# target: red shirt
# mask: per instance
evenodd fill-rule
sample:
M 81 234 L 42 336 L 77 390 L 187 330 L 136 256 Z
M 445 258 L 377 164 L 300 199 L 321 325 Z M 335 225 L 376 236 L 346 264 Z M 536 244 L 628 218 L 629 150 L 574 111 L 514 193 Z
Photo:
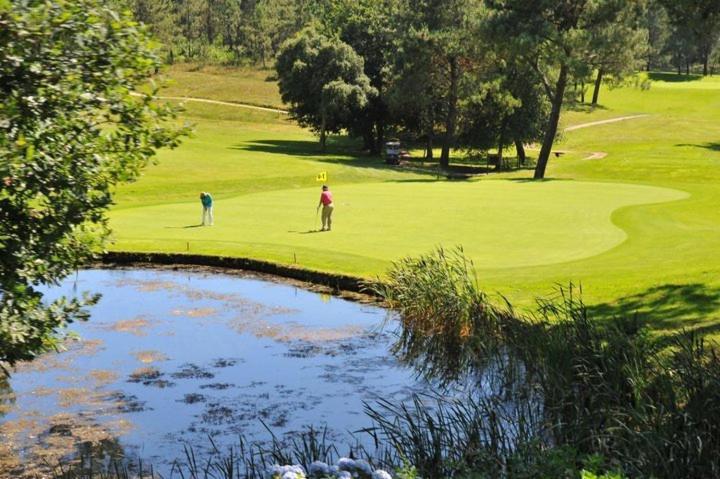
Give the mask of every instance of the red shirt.
M 320 200 L 322 204 L 326 206 L 331 204 L 333 203 L 332 194 L 330 191 L 323 191 L 321 194 Z

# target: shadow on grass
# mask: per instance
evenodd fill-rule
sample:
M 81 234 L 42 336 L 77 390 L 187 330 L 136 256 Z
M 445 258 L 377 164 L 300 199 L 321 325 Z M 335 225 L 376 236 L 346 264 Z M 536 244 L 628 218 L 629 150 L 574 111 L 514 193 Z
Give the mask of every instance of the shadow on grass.
M 288 233 L 299 234 L 304 234 L 302 235 L 309 234 L 321 233 L 325 232 L 325 231 L 317 229 L 313 229 L 313 230 L 300 231 L 296 231 L 294 230 L 288 231 Z
M 592 314 L 603 319 L 608 319 L 636 314 L 639 321 L 652 329 L 680 329 L 685 328 L 707 333 L 720 331 L 720 288 L 710 288 L 703 284 L 697 283 L 690 284 L 667 284 L 650 288 L 641 293 L 624 297 L 615 302 L 589 306 L 588 310 Z
M 344 165 L 362 168 L 368 168 L 382 170 L 399 169 L 395 166 L 387 165 L 381 157 L 364 154 L 359 151 L 358 145 L 350 139 L 334 138 L 328 144 L 326 150 L 322 151 L 318 143 L 313 141 L 289 140 L 267 140 L 250 142 L 230 147 L 235 150 L 273 154 L 281 154 L 311 159 L 318 162 L 339 165 Z
M 531 177 L 529 178 L 508 178 L 507 181 L 519 183 L 538 183 L 557 182 L 561 182 L 574 181 L 570 178 L 548 178 L 536 179 Z
M 182 229 L 197 228 L 205 226 L 206 225 L 200 224 L 191 224 L 193 225 L 179 226 L 165 226 L 166 229 Z
M 673 83 L 689 82 L 702 80 L 703 76 L 699 74 L 690 74 L 690 75 L 667 72 L 652 72 L 648 74 L 648 78 L 653 81 L 661 81 Z
M 676 144 L 675 147 L 689 147 L 707 149 L 713 151 L 720 152 L 720 142 L 709 142 L 701 144 Z
M 398 166 L 386 164 L 383 158 L 362 153 L 358 151 L 358 143 L 351 139 L 333 137 L 325 151 L 321 151 L 317 142 L 297 140 L 266 140 L 249 142 L 229 147 L 234 150 L 286 155 L 310 158 L 314 161 L 331 164 L 339 164 L 361 168 L 370 168 L 380 170 L 390 170 L 428 176 L 424 179 L 394 180 L 400 182 L 464 181 L 481 174 L 504 173 L 511 171 L 525 170 L 532 171 L 533 168 L 524 166 L 517 168 L 503 169 L 499 171 L 484 165 L 475 165 L 454 162 L 447 170 L 440 170 L 435 162 L 430 163 L 420 159 L 411 159 Z
M 274 154 L 283 154 L 295 156 L 306 156 L 317 157 L 321 160 L 325 157 L 330 157 L 338 155 L 345 155 L 360 159 L 378 159 L 376 158 L 362 155 L 358 150 L 358 146 L 354 141 L 344 138 L 330 138 L 324 152 L 317 141 L 297 140 L 270 140 L 254 141 L 229 147 L 230 149 Z M 345 160 L 335 159 L 335 161 L 347 161 Z
M 607 107 L 600 105 L 601 104 L 592 105 L 588 103 L 573 102 L 566 106 L 567 110 L 575 112 L 589 113 L 593 113 L 594 111 L 603 110 L 607 110 Z

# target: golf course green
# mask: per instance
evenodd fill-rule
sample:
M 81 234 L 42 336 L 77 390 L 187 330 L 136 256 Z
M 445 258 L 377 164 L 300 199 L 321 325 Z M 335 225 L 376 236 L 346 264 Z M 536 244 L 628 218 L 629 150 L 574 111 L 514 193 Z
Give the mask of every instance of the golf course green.
M 195 124 L 195 135 L 175 151 L 164 151 L 138 182 L 120 187 L 110 218 L 115 237 L 111 250 L 205 254 L 249 257 L 318 270 L 372 277 L 382 274 L 394 259 L 426 253 L 438 246 L 462 246 L 475 265 L 482 286 L 521 305 L 531 305 L 534 298 L 552 293 L 559 285 L 582 284 L 584 300 L 608 316 L 637 310 L 658 329 L 717 325 L 720 302 L 720 79 L 677 78 L 673 75 L 654 74 L 649 90 L 633 86 L 602 90 L 598 109 L 578 108 L 564 112 L 564 127 L 645 114 L 623 121 L 591 125 L 564 133 L 555 147 L 564 154 L 551 158 L 548 180 L 533 183 L 531 170 L 485 175 L 462 181 L 437 177 L 433 171 L 385 166 L 380 159 L 357 155 L 354 143 L 335 137 L 326 152 L 320 152 L 315 136 L 293 124 L 284 114 L 239 106 L 186 102 L 184 117 Z M 172 87 L 169 95 L 192 91 L 214 100 L 240 101 L 246 89 L 249 104 L 278 105 L 277 97 L 258 74 L 240 79 L 216 71 L 176 72 L 179 81 L 213 86 L 212 95 L 200 89 Z M 336 201 L 333 231 L 320 234 L 315 211 L 320 188 L 314 177 L 326 170 Z M 199 192 L 210 191 L 215 199 L 215 226 L 200 227 Z

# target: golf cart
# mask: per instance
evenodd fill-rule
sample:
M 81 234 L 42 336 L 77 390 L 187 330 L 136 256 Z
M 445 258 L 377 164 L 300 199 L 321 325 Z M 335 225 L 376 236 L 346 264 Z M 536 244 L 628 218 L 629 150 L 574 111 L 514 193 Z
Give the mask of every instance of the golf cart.
M 399 165 L 401 156 L 400 143 L 398 140 L 393 140 L 385 143 L 385 162 L 390 165 Z

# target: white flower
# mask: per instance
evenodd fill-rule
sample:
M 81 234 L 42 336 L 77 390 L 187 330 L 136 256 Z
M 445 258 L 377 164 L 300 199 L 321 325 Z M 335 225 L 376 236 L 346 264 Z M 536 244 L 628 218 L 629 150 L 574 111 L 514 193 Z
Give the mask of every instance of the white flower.
M 281 466 L 276 464 L 270 467 L 266 472 L 266 479 L 306 479 L 305 471 L 302 466 L 296 465 L 291 465 Z
M 356 470 L 355 461 L 349 458 L 340 458 L 337 464 L 338 468 L 342 471 L 347 471 L 351 472 Z
M 392 479 L 392 477 L 390 474 L 383 470 L 378 470 L 373 473 L 372 478 L 373 479 Z
M 308 472 L 309 476 L 313 477 L 314 476 L 322 477 L 327 476 L 332 474 L 331 467 L 325 463 L 320 461 L 316 461 L 311 463 L 309 467 Z
M 360 459 L 356 460 L 355 461 L 355 470 L 363 475 L 370 476 L 372 475 L 373 471 L 370 465 L 367 461 Z

